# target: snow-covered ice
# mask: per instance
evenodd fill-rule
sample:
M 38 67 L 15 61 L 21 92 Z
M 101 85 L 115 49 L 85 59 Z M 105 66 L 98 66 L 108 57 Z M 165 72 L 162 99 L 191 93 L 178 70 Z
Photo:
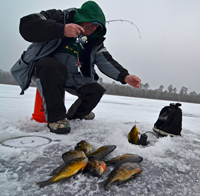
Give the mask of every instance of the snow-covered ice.
M 19 95 L 21 89 L 17 86 L 7 85 L 0 84 L 0 192 L 0 196 L 55 196 L 59 195 L 66 196 L 80 196 L 85 195 L 89 196 L 126 195 L 152 195 L 195 196 L 200 195 L 200 104 L 182 103 L 183 120 L 182 125 L 182 137 L 167 137 L 158 139 L 152 134 L 148 134 L 148 140 L 151 143 L 146 147 L 135 145 L 128 143 L 127 135 L 135 123 L 140 133 L 144 133 L 152 130 L 153 125 L 157 119 L 160 111 L 163 107 L 169 105 L 170 101 L 165 101 L 118 96 L 104 95 L 101 101 L 94 110 L 96 115 L 95 119 L 91 121 L 82 120 L 69 121 L 72 129 L 70 133 L 66 135 L 59 135 L 50 133 L 45 123 L 38 123 L 31 119 L 34 108 L 35 93 L 37 89 L 30 87 L 25 93 L 25 95 Z M 82 140 L 85 140 L 91 143 L 95 149 L 103 145 L 115 145 L 118 147 L 105 159 L 109 159 L 125 153 L 133 153 L 142 156 L 144 160 L 140 164 L 143 170 L 139 177 L 119 186 L 113 185 L 107 193 L 97 184 L 104 180 L 113 168 L 108 166 L 101 179 L 80 173 L 76 176 L 66 180 L 53 184 L 41 189 L 35 183 L 49 178 L 48 174 L 62 163 L 62 159 L 61 155 L 65 152 L 74 148 L 77 143 Z M 65 104 L 67 108 L 73 103 L 76 97 L 66 93 L 65 96 Z

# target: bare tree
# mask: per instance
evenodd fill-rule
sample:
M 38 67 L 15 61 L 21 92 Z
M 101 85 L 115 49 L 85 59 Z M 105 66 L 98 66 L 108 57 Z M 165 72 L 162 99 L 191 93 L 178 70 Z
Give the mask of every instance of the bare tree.
M 150 88 L 148 83 L 145 83 L 143 86 L 145 90 L 149 90 L 147 89 Z
M 158 90 L 159 92 L 163 92 L 164 88 L 164 87 L 165 86 L 161 85 Z
M 177 93 L 177 89 L 174 87 L 172 91 L 175 95 Z
M 169 85 L 168 89 L 169 93 L 173 93 L 173 86 L 171 85 Z
M 180 91 L 180 95 L 186 95 L 188 90 L 189 89 L 183 86 Z

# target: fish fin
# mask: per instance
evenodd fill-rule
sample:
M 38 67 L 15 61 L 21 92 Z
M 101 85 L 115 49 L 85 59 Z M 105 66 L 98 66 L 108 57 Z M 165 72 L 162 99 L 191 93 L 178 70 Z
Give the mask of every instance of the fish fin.
M 139 173 L 136 173 L 132 175 L 130 179 L 137 178 L 135 177 L 139 176 Z
M 102 182 L 97 183 L 100 188 L 104 188 L 103 187 L 105 183 L 105 181 L 100 181 Z
M 57 174 L 65 165 L 66 164 L 63 164 L 61 165 L 52 171 L 49 175 L 49 176 L 53 176 Z
M 123 181 L 119 181 L 115 184 L 118 186 L 119 186 L 128 182 L 132 180 L 134 178 L 132 177 L 128 179 Z
M 40 188 L 42 188 L 53 183 L 51 179 L 47 179 L 49 180 L 43 181 L 36 183 L 39 187 Z
M 79 174 L 84 171 L 84 168 L 81 168 L 81 169 L 77 171 L 76 175 Z
M 67 158 L 65 157 L 69 157 L 67 155 L 67 153 L 63 153 L 65 154 L 62 154 L 62 158 L 65 163 L 67 162 Z
M 138 176 L 140 175 L 137 173 L 135 174 L 132 175 L 132 177 L 131 175 L 129 179 L 123 181 L 119 181 L 117 182 L 117 186 L 119 186 L 128 182 L 134 179 Z
M 103 181 L 97 183 L 100 188 L 103 188 L 105 183 L 107 180 Z
M 106 165 L 106 166 L 117 167 L 122 164 L 120 163 L 112 162 L 108 161 L 104 161 Z
M 109 161 L 104 161 L 106 165 L 106 166 L 110 166 L 112 163 Z
M 137 173 L 135 174 L 134 174 L 128 179 L 123 181 L 119 181 L 117 182 L 117 186 L 119 186 L 128 182 L 134 179 L 138 176 L 140 175 Z
M 88 173 L 88 170 L 86 169 L 85 168 L 82 172 L 84 176 L 86 173 Z
M 116 145 L 112 145 L 113 149 L 112 151 L 116 149 L 117 146 Z
M 94 159 L 93 155 L 90 156 L 86 158 L 90 159 L 88 160 L 91 161 L 95 160 L 95 157 Z

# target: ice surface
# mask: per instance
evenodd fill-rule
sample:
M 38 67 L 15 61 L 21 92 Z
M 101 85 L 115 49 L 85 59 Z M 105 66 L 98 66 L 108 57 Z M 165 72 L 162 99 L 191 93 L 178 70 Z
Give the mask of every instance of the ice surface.
M 101 101 L 94 110 L 96 116 L 94 120 L 90 121 L 81 120 L 70 121 L 71 129 L 71 133 L 67 135 L 58 135 L 50 133 L 45 123 L 39 123 L 31 120 L 34 106 L 36 88 L 29 88 L 23 96 L 18 94 L 21 92 L 18 86 L 6 85 L 0 85 L 0 143 L 8 139 L 10 145 L 13 138 L 25 136 L 30 136 L 34 138 L 34 145 L 30 146 L 30 142 L 20 140 L 25 146 L 20 148 L 4 146 L 0 144 L 0 195 L 5 196 L 46 196 L 53 195 L 78 196 L 87 195 L 96 196 L 113 195 L 117 196 L 126 195 L 152 195 L 195 196 L 200 195 L 200 104 L 182 103 L 183 120 L 182 125 L 182 137 L 167 137 L 158 139 L 152 134 L 148 133 L 148 140 L 151 143 L 146 147 L 139 146 L 128 143 L 127 135 L 135 123 L 140 133 L 144 133 L 152 130 L 153 125 L 157 119 L 160 111 L 164 106 L 169 105 L 170 101 L 153 100 L 118 96 L 104 95 Z M 91 143 L 95 149 L 103 145 L 116 145 L 117 147 L 111 154 L 106 157 L 108 159 L 127 153 L 133 153 L 141 156 L 145 159 L 140 164 L 143 170 L 140 176 L 120 186 L 113 185 L 107 193 L 98 183 L 104 180 L 113 168 L 108 166 L 106 171 L 101 178 L 94 177 L 80 173 L 74 177 L 46 187 L 41 190 L 35 183 L 47 179 L 50 172 L 62 163 L 61 155 L 65 152 L 74 148 L 79 141 L 85 140 Z M 66 93 L 65 100 L 66 107 L 70 106 L 76 98 Z M 52 141 L 43 145 L 36 145 L 41 143 L 37 136 L 48 138 Z M 25 142 L 29 143 L 27 148 Z

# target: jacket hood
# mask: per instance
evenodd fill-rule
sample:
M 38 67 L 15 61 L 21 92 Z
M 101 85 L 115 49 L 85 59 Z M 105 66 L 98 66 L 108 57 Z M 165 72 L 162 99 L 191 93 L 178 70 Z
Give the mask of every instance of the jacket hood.
M 105 35 L 106 33 L 106 26 L 105 28 L 106 21 L 105 16 L 102 10 L 96 2 L 92 1 L 87 1 L 80 7 L 82 8 L 77 9 L 75 14 L 74 17 L 74 22 L 77 24 L 83 22 L 96 22 L 101 23 L 101 26 L 98 27 L 96 31 L 92 34 L 92 37 L 101 37 Z

